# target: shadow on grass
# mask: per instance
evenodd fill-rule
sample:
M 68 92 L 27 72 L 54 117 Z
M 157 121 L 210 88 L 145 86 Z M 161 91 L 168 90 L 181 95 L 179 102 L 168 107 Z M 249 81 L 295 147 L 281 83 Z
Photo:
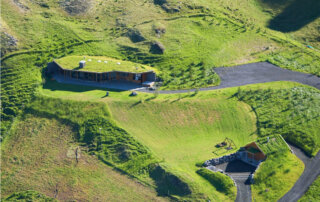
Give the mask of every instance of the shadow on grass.
M 69 84 L 59 83 L 56 81 L 52 81 L 50 80 L 43 84 L 43 89 L 45 89 L 53 91 L 63 91 L 80 92 L 85 92 L 95 90 L 103 90 L 113 92 L 121 92 L 126 90 L 119 90 L 103 88 L 90 86 L 80 85 Z M 105 95 L 104 97 L 106 97 Z
M 315 20 L 320 17 L 320 0 L 293 0 L 290 4 L 283 9 L 280 14 L 279 14 L 269 21 L 268 27 L 271 29 L 283 32 L 289 32 L 296 31 L 302 28 Z M 285 1 L 265 0 L 261 1 L 272 7 L 281 6 L 289 1 Z
M 167 171 L 163 168 L 161 166 L 157 165 L 152 169 L 150 171 L 150 176 L 155 182 L 157 186 L 156 190 L 159 196 L 168 196 L 172 195 L 185 196 L 191 194 L 191 190 L 188 184 L 175 175 Z

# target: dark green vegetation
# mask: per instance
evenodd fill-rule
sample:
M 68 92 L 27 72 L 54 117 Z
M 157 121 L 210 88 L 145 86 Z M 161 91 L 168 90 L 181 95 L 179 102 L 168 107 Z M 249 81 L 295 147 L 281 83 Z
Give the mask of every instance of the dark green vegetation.
M 280 134 L 288 141 L 300 147 L 310 155 L 314 155 L 320 150 L 320 126 L 319 128 L 320 118 L 319 110 L 320 106 L 320 94 L 318 90 L 307 87 L 295 87 L 293 88 L 288 88 L 276 90 L 269 89 L 247 90 L 243 90 L 239 89 L 237 95 L 239 99 L 251 105 L 257 116 L 258 135 L 263 137 L 272 135 L 273 134 Z
M 230 177 L 226 176 L 226 175 L 219 172 L 213 172 L 205 168 L 201 168 L 196 172 L 210 182 L 217 190 L 224 193 L 230 197 L 231 199 L 235 200 L 236 194 L 236 188 L 233 181 L 232 181 Z
M 320 191 L 319 193 L 320 187 L 320 177 L 318 177 L 309 188 L 307 192 L 305 194 L 299 201 L 300 202 L 310 202 L 319 201 L 320 199 Z
M 25 191 L 14 193 L 3 200 L 1 200 L 6 202 L 15 201 L 19 201 L 23 202 L 34 201 L 40 201 L 53 202 L 58 201 L 54 199 L 46 196 L 36 191 L 28 190 L 29 191 Z

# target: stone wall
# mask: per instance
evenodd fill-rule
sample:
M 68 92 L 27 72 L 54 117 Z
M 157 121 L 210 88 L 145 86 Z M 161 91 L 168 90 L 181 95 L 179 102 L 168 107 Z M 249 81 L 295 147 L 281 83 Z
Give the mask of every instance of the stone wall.
M 261 163 L 261 161 L 257 161 L 253 159 L 251 159 L 247 157 L 247 153 L 244 151 L 238 151 L 238 152 L 227 155 L 221 157 L 208 160 L 204 162 L 203 166 L 206 167 L 210 166 L 214 166 L 225 163 L 230 162 L 236 160 L 240 160 L 246 163 L 256 167 Z

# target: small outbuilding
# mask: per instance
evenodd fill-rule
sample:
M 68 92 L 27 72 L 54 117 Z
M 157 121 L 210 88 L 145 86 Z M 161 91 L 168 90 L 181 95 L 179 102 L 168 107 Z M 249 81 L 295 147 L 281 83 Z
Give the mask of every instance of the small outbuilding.
M 247 157 L 250 159 L 252 159 L 256 161 L 262 161 L 266 159 L 266 155 L 259 147 L 256 143 L 257 142 L 254 142 L 247 144 L 244 148 L 247 154 Z

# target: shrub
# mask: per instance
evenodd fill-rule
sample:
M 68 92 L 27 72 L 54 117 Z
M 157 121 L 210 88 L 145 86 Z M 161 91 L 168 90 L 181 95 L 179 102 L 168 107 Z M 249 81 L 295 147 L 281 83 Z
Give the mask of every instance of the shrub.
M 234 189 L 233 189 L 235 186 L 231 178 L 221 173 L 217 172 L 213 172 L 205 168 L 202 168 L 196 172 L 203 177 L 211 183 L 217 190 L 233 197 L 237 194 L 234 193 Z
M 3 202 L 8 201 L 6 202 L 13 201 L 40 201 L 53 202 L 58 201 L 54 199 L 46 196 L 43 194 L 36 191 L 31 190 L 27 190 L 29 191 L 16 192 L 12 194 L 2 201 L 5 201 Z

